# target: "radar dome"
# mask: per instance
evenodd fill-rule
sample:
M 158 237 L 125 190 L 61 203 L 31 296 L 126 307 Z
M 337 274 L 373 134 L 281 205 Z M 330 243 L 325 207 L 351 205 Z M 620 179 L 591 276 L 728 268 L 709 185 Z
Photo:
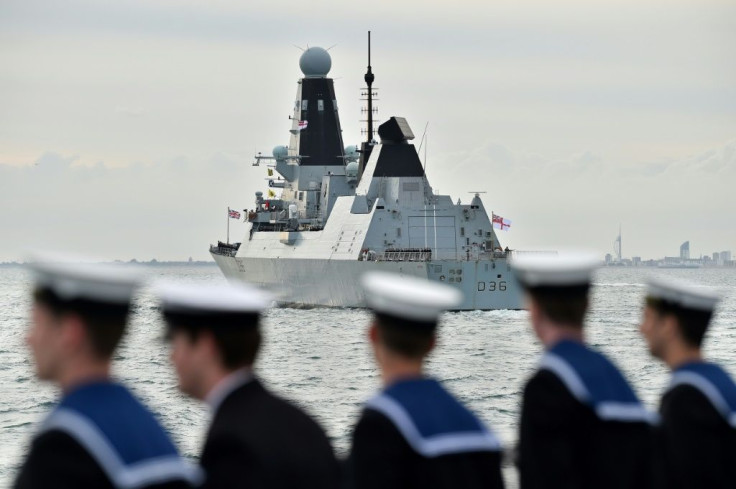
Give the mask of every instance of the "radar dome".
M 344 151 L 345 155 L 345 159 L 350 162 L 351 161 L 357 161 L 359 158 L 359 154 L 358 149 L 356 146 L 352 145 L 351 146 L 347 146 Z
M 328 73 L 331 67 L 331 58 L 327 50 L 320 47 L 311 47 L 306 50 L 300 58 L 299 62 L 301 70 L 306 77 L 325 77 Z
M 288 157 L 288 147 L 286 146 L 277 146 L 273 148 L 272 154 L 277 160 L 282 159 L 284 159 L 287 155 Z
M 357 181 L 358 177 L 359 170 L 359 166 L 357 162 L 354 161 L 347 164 L 345 172 L 346 172 L 346 181 L 353 182 Z

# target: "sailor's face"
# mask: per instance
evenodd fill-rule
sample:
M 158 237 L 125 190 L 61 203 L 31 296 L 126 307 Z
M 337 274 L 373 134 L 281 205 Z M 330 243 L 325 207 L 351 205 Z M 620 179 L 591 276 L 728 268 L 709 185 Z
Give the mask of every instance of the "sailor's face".
M 63 339 L 61 319 L 55 315 L 44 305 L 35 303 L 31 313 L 31 324 L 26 339 L 32 353 L 38 378 L 44 380 L 54 380 L 59 371 L 63 354 Z
M 204 396 L 201 379 L 201 364 L 199 360 L 199 345 L 200 341 L 193 341 L 189 335 L 181 331 L 174 331 L 171 337 L 171 361 L 175 368 L 177 374 L 179 385 L 179 389 L 184 393 L 198 399 L 203 399 Z
M 665 341 L 662 317 L 660 313 L 650 306 L 646 306 L 643 312 L 642 321 L 640 325 L 640 331 L 647 343 L 650 353 L 655 357 L 662 358 L 665 345 Z

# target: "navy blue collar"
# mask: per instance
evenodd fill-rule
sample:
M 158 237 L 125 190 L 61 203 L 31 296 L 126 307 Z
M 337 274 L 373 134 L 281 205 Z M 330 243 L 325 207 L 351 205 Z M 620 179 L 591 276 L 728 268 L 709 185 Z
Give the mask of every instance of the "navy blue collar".
M 656 423 L 656 415 L 647 411 L 642 405 L 632 389 L 619 370 L 602 354 L 591 349 L 581 342 L 566 339 L 558 342 L 546 351 L 540 362 L 540 369 L 550 371 L 561 380 L 570 393 L 583 404 L 590 406 L 600 419 L 606 421 Z
M 391 421 L 414 450 L 422 456 L 433 457 L 450 454 L 468 452 L 497 451 L 501 449 L 500 443 L 493 433 L 485 427 L 481 421 L 443 388 L 439 382 L 430 378 L 400 379 L 393 383 L 376 396 L 366 401 L 366 408 L 380 412 Z
M 690 362 L 679 366 L 673 371 L 668 391 L 680 385 L 689 385 L 699 390 L 732 427 L 736 428 L 736 385 L 728 374 L 716 364 L 700 361 L 698 362 Z
M 132 489 L 168 481 L 183 480 L 195 485 L 202 481 L 201 469 L 190 465 L 181 458 L 170 439 L 150 412 L 121 385 L 107 381 L 97 381 L 77 386 L 66 394 L 44 423 L 40 432 L 59 431 L 66 433 L 76 441 L 92 456 L 114 485 L 119 488 Z

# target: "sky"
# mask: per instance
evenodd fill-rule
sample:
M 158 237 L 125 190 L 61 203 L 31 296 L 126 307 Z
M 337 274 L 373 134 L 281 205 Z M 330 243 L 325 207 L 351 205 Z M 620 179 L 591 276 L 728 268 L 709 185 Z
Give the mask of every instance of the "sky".
M 528 250 L 586 248 L 609 254 L 621 225 L 624 256 L 677 256 L 681 242 L 690 240 L 691 256 L 736 249 L 736 2 L 723 0 L 623 0 L 415 1 L 389 2 L 301 1 L 67 0 L 2 0 L 0 12 L 0 261 L 21 260 L 31 248 L 76 251 L 108 259 L 209 260 L 208 245 L 226 238 L 227 208 L 251 208 L 255 191 L 265 189 L 265 168 L 252 167 L 254 153 L 288 143 L 291 111 L 299 77 L 300 47 L 329 46 L 345 145 L 360 143 L 360 95 L 366 63 L 366 32 L 372 30 L 372 63 L 379 92 L 379 118 L 405 116 L 419 138 L 427 126 L 427 174 L 435 190 L 466 202 L 479 190 L 487 208 L 512 221 L 511 229 L 499 235 L 505 247 Z M 231 220 L 230 241 L 241 240 L 244 224 Z

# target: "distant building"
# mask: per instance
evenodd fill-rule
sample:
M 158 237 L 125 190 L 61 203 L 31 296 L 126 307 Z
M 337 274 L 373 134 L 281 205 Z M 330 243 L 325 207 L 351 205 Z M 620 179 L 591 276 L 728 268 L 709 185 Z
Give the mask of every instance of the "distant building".
M 718 252 L 713 252 L 712 257 L 713 261 L 717 264 L 721 263 L 720 262 L 720 253 Z
M 632 258 L 632 262 L 634 266 L 639 266 L 641 265 L 642 261 L 641 257 L 635 256 L 633 257 Z
M 689 260 L 690 258 L 690 246 L 689 241 L 685 241 L 680 247 L 680 259 L 683 260 Z
M 729 251 L 723 251 L 721 252 L 720 253 L 720 260 L 722 264 L 727 264 L 725 263 L 731 261 L 732 257 L 731 252 Z
M 606 264 L 610 264 L 612 261 L 612 255 L 609 253 L 605 255 L 605 262 Z

